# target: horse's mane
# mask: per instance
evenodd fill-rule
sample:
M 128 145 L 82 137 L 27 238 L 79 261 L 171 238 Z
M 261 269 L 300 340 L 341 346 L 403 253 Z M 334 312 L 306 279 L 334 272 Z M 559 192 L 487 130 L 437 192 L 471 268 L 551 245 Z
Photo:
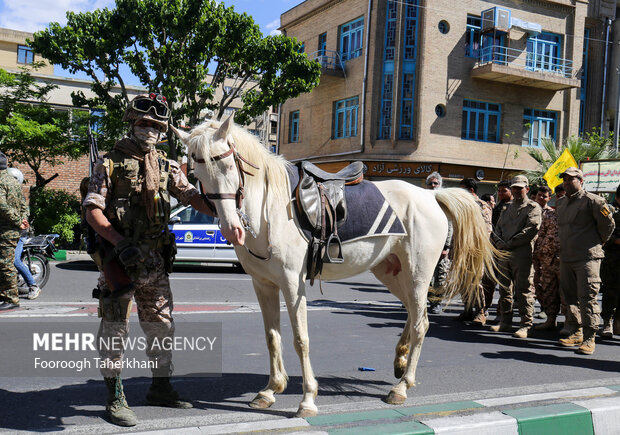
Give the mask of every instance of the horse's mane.
M 268 182 L 269 191 L 276 197 L 288 201 L 290 197 L 287 168 L 291 164 L 281 156 L 273 153 L 259 141 L 257 137 L 234 123 L 230 131 L 237 151 L 242 157 L 260 168 L 257 170 L 244 164 L 245 169 L 254 175 L 245 177 L 247 189 L 256 184 L 262 186 Z M 222 122 L 214 120 L 207 120 L 193 129 L 188 142 L 190 155 L 200 148 L 205 157 L 211 155 L 209 138 L 220 126 Z M 205 158 L 208 171 L 212 171 L 214 167 L 210 159 Z

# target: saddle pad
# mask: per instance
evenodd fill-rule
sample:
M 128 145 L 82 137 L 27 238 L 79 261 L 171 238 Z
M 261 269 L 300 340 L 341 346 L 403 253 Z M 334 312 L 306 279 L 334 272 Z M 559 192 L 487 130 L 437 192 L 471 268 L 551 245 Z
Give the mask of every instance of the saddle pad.
M 366 237 L 396 235 L 406 235 L 405 230 L 400 220 L 380 191 L 373 183 L 365 180 L 358 184 L 352 185 L 345 185 L 345 194 L 347 209 L 347 217 L 345 223 L 338 227 L 338 234 L 342 242 L 352 241 Z M 297 220 L 303 233 L 307 240 L 311 239 L 311 228 L 305 216 L 300 216 L 295 195 L 295 190 L 299 180 L 298 168 L 294 166 L 288 168 L 291 190 L 291 196 Z

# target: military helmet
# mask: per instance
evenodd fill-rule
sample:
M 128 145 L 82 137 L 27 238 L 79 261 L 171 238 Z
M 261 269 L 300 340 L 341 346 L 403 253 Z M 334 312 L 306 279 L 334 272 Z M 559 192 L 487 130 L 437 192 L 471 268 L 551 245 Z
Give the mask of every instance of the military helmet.
M 137 95 L 128 105 L 121 120 L 133 123 L 139 120 L 144 119 L 149 120 L 161 126 L 164 132 L 166 132 L 168 128 L 168 121 L 170 117 L 170 111 L 166 99 L 163 95 L 154 93 Z
M 13 176 L 19 183 L 20 184 L 22 184 L 24 180 L 24 176 L 22 172 L 19 169 L 15 168 L 8 168 L 7 170 L 9 174 Z

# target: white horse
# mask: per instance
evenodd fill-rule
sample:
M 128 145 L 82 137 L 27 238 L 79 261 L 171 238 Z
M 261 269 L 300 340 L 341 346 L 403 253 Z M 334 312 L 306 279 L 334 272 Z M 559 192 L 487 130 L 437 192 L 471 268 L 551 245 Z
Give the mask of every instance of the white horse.
M 254 408 L 267 408 L 275 403 L 275 393 L 284 392 L 288 379 L 283 364 L 281 348 L 279 290 L 283 294 L 293 330 L 295 349 L 300 359 L 303 379 L 303 397 L 296 416 L 316 416 L 317 408 L 314 402 L 319 388 L 310 363 L 305 287 L 308 244 L 294 219 L 286 160 L 268 151 L 255 137 L 233 123 L 230 118 L 224 122 L 209 121 L 197 127 L 190 133 L 175 131 L 196 161 L 195 175 L 209 191 L 208 195 L 215 203 L 223 235 L 233 244 L 242 266 L 252 277 L 254 288 L 261 308 L 270 362 L 270 380 L 249 405 Z M 497 252 L 491 245 L 479 207 L 468 192 L 462 189 L 425 190 L 399 180 L 374 182 L 403 224 L 407 234 L 372 237 L 342 244 L 344 264 L 324 264 L 321 278 L 327 280 L 346 278 L 370 270 L 404 305 L 408 314 L 407 322 L 396 347 L 394 372 L 399 381 L 390 391 L 385 401 L 392 404 L 402 404 L 407 396 L 407 389 L 415 385 L 415 372 L 424 337 L 429 325 L 426 310 L 427 294 L 434 270 L 446 240 L 449 218 L 454 226 L 452 266 L 447 285 L 448 297 L 460 293 L 463 300 L 469 303 L 479 297 L 479 282 L 485 269 L 493 271 Z M 244 193 L 244 198 L 239 202 L 239 193 Z M 246 230 L 256 234 L 246 235 Z

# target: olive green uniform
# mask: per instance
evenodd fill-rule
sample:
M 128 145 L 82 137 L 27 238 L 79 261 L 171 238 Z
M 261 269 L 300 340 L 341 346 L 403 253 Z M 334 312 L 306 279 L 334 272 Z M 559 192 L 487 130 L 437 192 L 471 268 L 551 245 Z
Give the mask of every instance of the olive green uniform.
M 20 235 L 20 226 L 23 220 L 27 218 L 28 212 L 28 208 L 19 182 L 5 169 L 0 171 L 0 303 L 7 302 L 15 304 L 19 304 L 19 295 L 17 285 L 17 271 L 14 265 L 15 251 Z
M 134 285 L 134 289 L 120 296 L 110 295 L 104 277 L 100 275 L 99 284 L 103 291 L 100 301 L 100 315 L 102 319 L 99 332 L 100 337 L 126 337 L 128 333 L 128 319 L 131 309 L 131 299 L 135 298 L 140 323 L 147 339 L 147 354 L 157 367 L 171 367 L 171 351 L 158 346 L 153 347 L 153 342 L 174 335 L 174 324 L 172 316 L 173 302 L 168 275 L 175 250 L 174 240 L 168 230 L 170 209 L 169 194 L 173 196 L 186 205 L 199 193 L 187 180 L 177 163 L 159 158 L 160 184 L 156 204 L 156 214 L 153 219 L 148 219 L 142 197 L 137 191 L 142 184 L 144 173 L 144 163 L 124 154 L 117 148 L 96 163 L 83 205 L 100 208 L 116 230 L 141 249 L 145 261 L 139 269 L 130 274 Z M 123 349 L 103 349 L 99 352 L 103 362 L 101 372 L 107 378 L 119 376 L 121 368 L 110 368 L 110 362 L 122 361 Z M 158 376 L 169 376 L 170 373 L 153 373 Z
M 601 315 L 604 321 L 614 318 L 620 320 L 620 246 L 616 243 L 620 238 L 620 207 L 617 202 L 614 205 L 613 220 L 614 218 L 615 228 L 609 239 L 603 247 L 605 252 L 605 257 L 602 261 L 601 266 L 601 280 L 602 278 L 601 291 L 603 294 Z
M 531 289 L 532 271 L 532 251 L 535 238 L 541 224 L 541 208 L 535 202 L 526 198 L 522 200 L 514 199 L 508 203 L 502 212 L 491 236 L 491 240 L 497 248 L 508 252 L 509 256 L 499 262 L 500 272 L 499 276 L 500 294 L 498 305 L 498 312 L 503 324 L 511 324 L 513 313 L 513 303 L 516 298 L 521 319 L 521 327 L 531 328 L 533 322 L 534 304 L 534 293 Z
M 566 319 L 568 328 L 576 331 L 580 327 L 584 328 L 584 341 L 590 339 L 598 329 L 600 308 L 596 300 L 601 281 L 600 276 L 600 266 L 604 253 L 602 246 L 609 238 L 615 227 L 611 211 L 602 197 L 585 191 L 582 189 L 572 195 L 561 198 L 557 204 L 560 246 L 560 289 L 567 307 Z

